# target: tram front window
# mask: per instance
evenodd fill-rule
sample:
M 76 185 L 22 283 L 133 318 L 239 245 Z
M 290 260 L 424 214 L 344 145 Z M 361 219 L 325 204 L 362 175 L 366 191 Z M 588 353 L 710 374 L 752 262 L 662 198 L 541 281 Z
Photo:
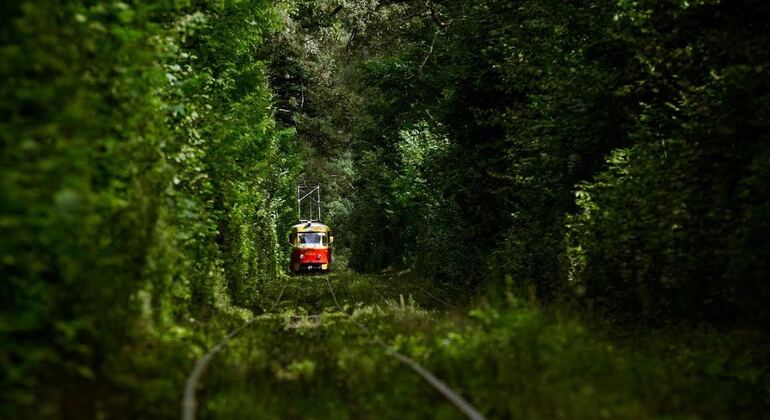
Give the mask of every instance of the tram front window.
M 325 242 L 323 234 L 317 233 L 299 233 L 299 239 L 300 245 L 318 246 L 322 246 Z

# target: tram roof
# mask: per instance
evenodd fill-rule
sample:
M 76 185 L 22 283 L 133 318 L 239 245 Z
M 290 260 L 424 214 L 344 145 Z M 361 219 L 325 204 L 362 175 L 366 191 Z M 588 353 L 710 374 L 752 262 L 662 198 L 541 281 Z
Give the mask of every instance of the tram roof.
M 291 232 L 328 232 L 332 230 L 326 225 L 319 222 L 313 221 L 311 222 L 305 222 L 297 224 L 291 227 Z

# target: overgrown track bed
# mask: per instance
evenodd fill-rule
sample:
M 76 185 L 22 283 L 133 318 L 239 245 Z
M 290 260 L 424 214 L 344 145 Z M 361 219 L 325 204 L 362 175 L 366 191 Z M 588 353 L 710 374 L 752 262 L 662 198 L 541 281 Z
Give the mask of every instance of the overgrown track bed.
M 627 345 L 589 330 L 576 320 L 550 318 L 535 308 L 511 297 L 501 308 L 482 305 L 456 310 L 418 290 L 417 286 L 445 301 L 441 290 L 397 276 L 362 276 L 337 272 L 328 276 L 292 277 L 279 304 L 270 313 L 263 313 L 213 359 L 198 391 L 200 418 L 337 418 L 346 419 L 463 418 L 462 413 L 393 355 L 397 351 L 430 371 L 490 418 L 659 418 L 752 418 L 761 417 L 768 408 L 762 385 L 767 371 L 763 359 L 770 351 L 766 342 L 755 340 L 752 335 L 725 337 L 716 332 L 666 331 L 646 341 L 635 339 Z M 744 342 L 744 347 L 726 347 L 729 342 Z M 374 345 L 372 336 L 378 337 L 385 345 Z M 271 293 L 280 289 L 269 286 Z
M 325 279 L 330 293 L 338 309 L 345 314 L 347 318 L 366 334 L 387 353 L 410 368 L 420 376 L 446 399 L 458 408 L 458 410 L 471 419 L 478 420 L 484 419 L 484 416 L 472 405 L 433 374 L 418 363 L 394 349 L 375 335 L 363 324 L 347 313 L 344 308 L 340 305 L 329 280 Z
M 339 327 L 339 319 L 343 318 L 353 322 L 368 338 L 371 343 L 379 346 L 387 354 L 410 368 L 424 379 L 445 398 L 469 418 L 482 419 L 482 415 L 469 403 L 442 381 L 418 363 L 388 345 L 346 311 L 346 307 L 361 308 L 373 304 L 406 306 L 407 300 L 413 309 L 415 305 L 414 294 L 418 289 L 435 301 L 451 307 L 447 302 L 435 297 L 424 289 L 403 279 L 395 281 L 393 277 L 365 277 L 356 275 L 332 273 L 324 275 L 300 276 L 293 277 L 281 287 L 277 299 L 264 314 L 256 316 L 232 331 L 200 359 L 191 373 L 188 382 L 183 403 L 183 420 L 194 420 L 196 411 L 195 391 L 199 384 L 203 373 L 216 355 L 238 335 L 247 328 L 253 329 L 243 335 L 258 335 L 271 332 L 277 335 L 295 334 L 304 335 L 303 330 L 322 327 L 325 322 Z M 332 287 L 333 281 L 342 292 L 340 300 Z
M 240 326 L 227 335 L 202 357 L 197 361 L 195 366 L 191 372 L 186 383 L 182 405 L 182 420 L 194 420 L 196 409 L 195 393 L 199 383 L 212 358 L 234 338 L 238 334 L 243 330 L 251 325 L 257 318 L 251 318 Z M 266 312 L 270 313 L 280 301 L 285 289 L 285 283 L 281 288 L 274 302 Z

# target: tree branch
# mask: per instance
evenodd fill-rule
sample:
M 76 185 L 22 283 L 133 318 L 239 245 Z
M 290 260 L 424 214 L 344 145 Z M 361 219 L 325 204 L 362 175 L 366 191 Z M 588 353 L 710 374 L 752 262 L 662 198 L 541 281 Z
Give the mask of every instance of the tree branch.
M 422 61 L 416 72 L 407 77 L 407 79 L 411 79 L 417 76 L 422 73 L 422 70 L 426 64 L 433 52 L 435 44 L 439 32 L 438 28 L 434 33 L 430 46 L 426 55 Z
M 451 25 L 452 21 L 451 18 L 449 21 L 445 22 L 441 20 L 441 16 L 439 12 L 433 7 L 431 0 L 425 0 L 424 3 L 425 7 L 428 9 L 432 20 L 440 29 L 445 30 Z
M 343 9 L 344 5 L 339 5 L 327 15 L 319 19 L 315 23 L 300 26 L 304 29 L 310 29 L 330 26 L 329 20 L 335 16 Z
M 434 37 L 433 35 L 432 41 L 427 54 L 423 60 L 417 71 L 419 73 L 421 73 L 423 68 L 427 62 L 431 55 L 434 49 L 434 48 L 438 33 L 438 30 L 434 32 Z

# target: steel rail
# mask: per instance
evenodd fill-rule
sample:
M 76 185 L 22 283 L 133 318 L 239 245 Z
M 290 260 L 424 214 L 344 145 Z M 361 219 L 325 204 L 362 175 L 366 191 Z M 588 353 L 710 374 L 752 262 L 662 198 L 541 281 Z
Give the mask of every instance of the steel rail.
M 341 312 L 353 323 L 389 354 L 402 363 L 408 366 L 426 381 L 445 398 L 467 417 L 473 420 L 484 420 L 485 418 L 476 408 L 456 392 L 450 388 L 447 384 L 417 362 L 401 353 L 374 334 L 363 324 L 357 320 L 340 305 L 328 279 L 329 278 L 325 278 L 329 290 L 336 305 Z
M 415 287 L 419 290 L 430 297 L 439 302 L 445 305 L 454 309 L 455 309 L 459 308 L 455 305 L 437 297 L 418 285 L 415 284 L 411 285 Z
M 229 333 L 197 361 L 187 380 L 182 403 L 182 420 L 194 420 L 196 412 L 196 404 L 195 393 L 200 380 L 213 357 L 223 348 L 227 345 L 230 340 L 255 321 L 258 317 L 253 317 Z M 287 282 L 283 282 L 283 285 L 276 299 L 270 308 L 266 312 L 271 312 L 276 307 L 280 300 L 286 287 Z

